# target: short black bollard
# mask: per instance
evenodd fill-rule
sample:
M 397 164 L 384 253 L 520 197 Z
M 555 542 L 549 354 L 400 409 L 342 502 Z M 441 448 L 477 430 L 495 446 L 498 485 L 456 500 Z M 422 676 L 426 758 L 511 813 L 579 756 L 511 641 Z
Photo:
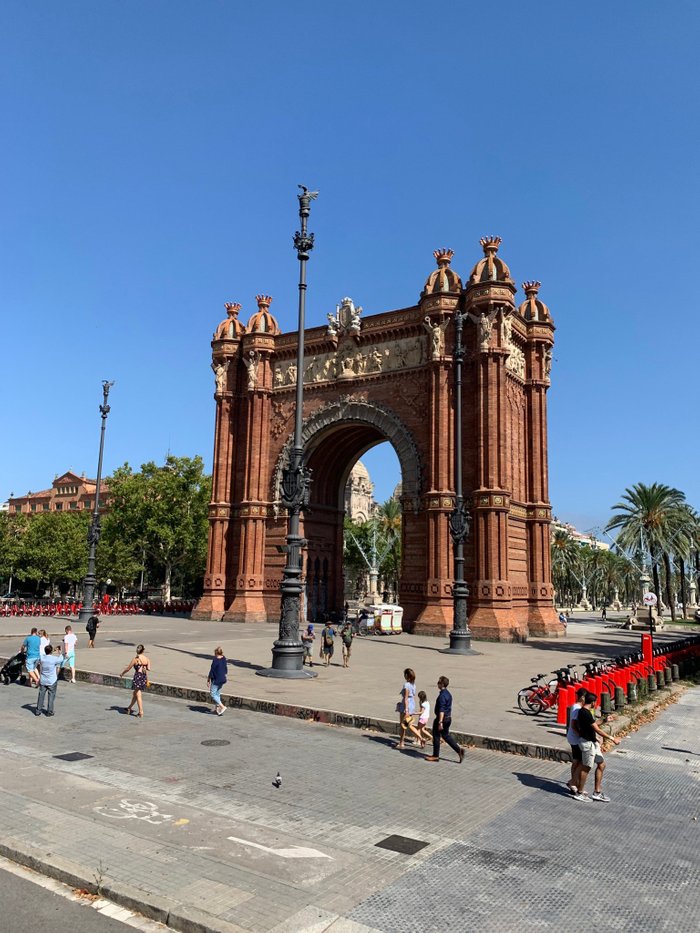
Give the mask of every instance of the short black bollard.
M 678 681 L 680 678 L 680 673 L 678 663 L 671 664 L 671 669 L 672 677 L 673 681 Z
M 620 710 L 625 704 L 625 694 L 623 688 L 619 686 L 616 686 L 614 695 L 615 709 Z
M 600 704 L 601 716 L 606 716 L 610 714 L 612 710 L 610 694 L 606 691 L 602 691 L 600 695 Z
M 667 666 L 663 671 L 664 675 L 665 682 L 666 686 L 671 685 L 673 679 L 672 674 L 671 666 Z
M 647 686 L 649 695 L 650 694 L 657 691 L 657 682 L 656 678 L 653 673 L 647 674 Z
M 659 670 L 656 673 L 656 677 L 657 686 L 660 690 L 665 686 L 665 680 L 663 671 Z
M 638 694 L 640 699 L 644 699 L 648 694 L 648 682 L 646 676 L 641 676 L 638 681 Z
M 628 682 L 627 689 L 627 699 L 628 703 L 632 704 L 637 702 L 638 697 L 637 690 L 637 684 L 632 680 Z

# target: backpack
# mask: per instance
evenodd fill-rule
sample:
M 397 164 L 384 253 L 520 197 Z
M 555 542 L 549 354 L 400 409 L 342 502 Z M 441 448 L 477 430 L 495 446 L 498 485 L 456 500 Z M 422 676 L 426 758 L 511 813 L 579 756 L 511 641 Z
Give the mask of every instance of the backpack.
M 351 629 L 346 629 L 342 635 L 343 641 L 346 646 L 351 646 L 353 638 L 353 633 Z
M 87 624 L 86 625 L 86 632 L 89 633 L 90 633 L 91 629 L 91 627 L 89 623 Z
M 330 629 L 326 629 L 324 637 L 324 644 L 329 647 L 333 646 L 333 636 Z

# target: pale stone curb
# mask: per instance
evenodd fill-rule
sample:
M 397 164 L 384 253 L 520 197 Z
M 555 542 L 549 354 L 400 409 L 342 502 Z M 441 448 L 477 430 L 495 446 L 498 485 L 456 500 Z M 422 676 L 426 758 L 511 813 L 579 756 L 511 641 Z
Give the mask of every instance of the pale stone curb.
M 10 839 L 0 842 L 0 855 L 25 867 L 56 880 L 75 889 L 83 889 L 92 894 L 97 894 L 118 905 L 152 920 L 159 922 L 180 933 L 248 933 L 242 928 L 185 905 L 174 902 L 139 888 L 105 880 L 98 891 L 94 876 L 90 877 L 86 868 L 53 853 L 42 853 L 17 840 Z

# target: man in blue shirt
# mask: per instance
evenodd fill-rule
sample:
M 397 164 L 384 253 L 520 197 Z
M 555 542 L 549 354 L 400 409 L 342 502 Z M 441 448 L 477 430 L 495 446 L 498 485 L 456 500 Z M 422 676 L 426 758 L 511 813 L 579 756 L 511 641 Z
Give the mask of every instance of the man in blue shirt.
M 39 683 L 39 676 L 38 667 L 40 659 L 40 648 L 41 640 L 38 634 L 37 627 L 32 627 L 30 635 L 25 638 L 22 644 L 22 648 L 25 652 L 25 664 L 29 679 L 31 685 L 36 687 Z
M 61 654 L 53 655 L 53 646 L 49 644 L 45 648 L 45 654 L 40 661 L 40 683 L 35 715 L 40 716 L 42 709 L 45 695 L 48 695 L 46 716 L 54 716 L 54 705 L 57 687 L 58 669 L 62 664 Z
M 425 757 L 424 761 L 435 762 L 439 761 L 439 752 L 441 738 L 458 754 L 460 764 L 464 758 L 464 752 L 450 734 L 450 729 L 452 714 L 452 696 L 448 689 L 449 681 L 447 677 L 443 676 L 438 679 L 437 685 L 440 691 L 435 704 L 435 717 L 432 730 L 433 736 L 433 755 Z

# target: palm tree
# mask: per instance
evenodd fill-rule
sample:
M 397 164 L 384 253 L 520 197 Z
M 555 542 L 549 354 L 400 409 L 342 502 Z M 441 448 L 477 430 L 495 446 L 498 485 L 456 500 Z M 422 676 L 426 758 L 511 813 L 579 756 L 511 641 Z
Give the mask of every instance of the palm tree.
M 685 495 L 675 488 L 656 483 L 649 485 L 639 483 L 624 491 L 621 501 L 613 505 L 613 516 L 608 523 L 606 530 L 619 529 L 617 541 L 621 548 L 633 553 L 648 553 L 651 559 L 654 589 L 659 605 L 661 604 L 661 590 L 659 570 L 659 562 L 668 560 L 667 573 L 667 594 L 673 619 L 675 619 L 675 607 L 673 599 L 669 597 L 670 587 L 670 561 L 668 557 L 674 538 L 678 531 L 685 502 Z
M 683 616 L 687 618 L 686 581 L 686 560 L 690 560 L 700 538 L 700 515 L 689 505 L 684 503 L 679 518 L 679 525 L 673 543 L 673 551 L 679 574 L 680 592 Z
M 387 551 L 387 556 L 385 562 L 385 579 L 391 577 L 393 592 L 398 595 L 398 580 L 400 572 L 402 531 L 402 511 L 400 501 L 392 496 L 377 509 L 376 515 L 381 539 L 385 542 L 385 547 Z
M 556 528 L 552 537 L 551 545 L 553 581 L 559 598 L 559 606 L 565 606 L 564 594 L 568 587 L 569 602 L 573 605 L 574 598 L 573 589 L 573 577 L 578 575 L 581 559 L 581 548 L 568 532 L 561 528 Z

